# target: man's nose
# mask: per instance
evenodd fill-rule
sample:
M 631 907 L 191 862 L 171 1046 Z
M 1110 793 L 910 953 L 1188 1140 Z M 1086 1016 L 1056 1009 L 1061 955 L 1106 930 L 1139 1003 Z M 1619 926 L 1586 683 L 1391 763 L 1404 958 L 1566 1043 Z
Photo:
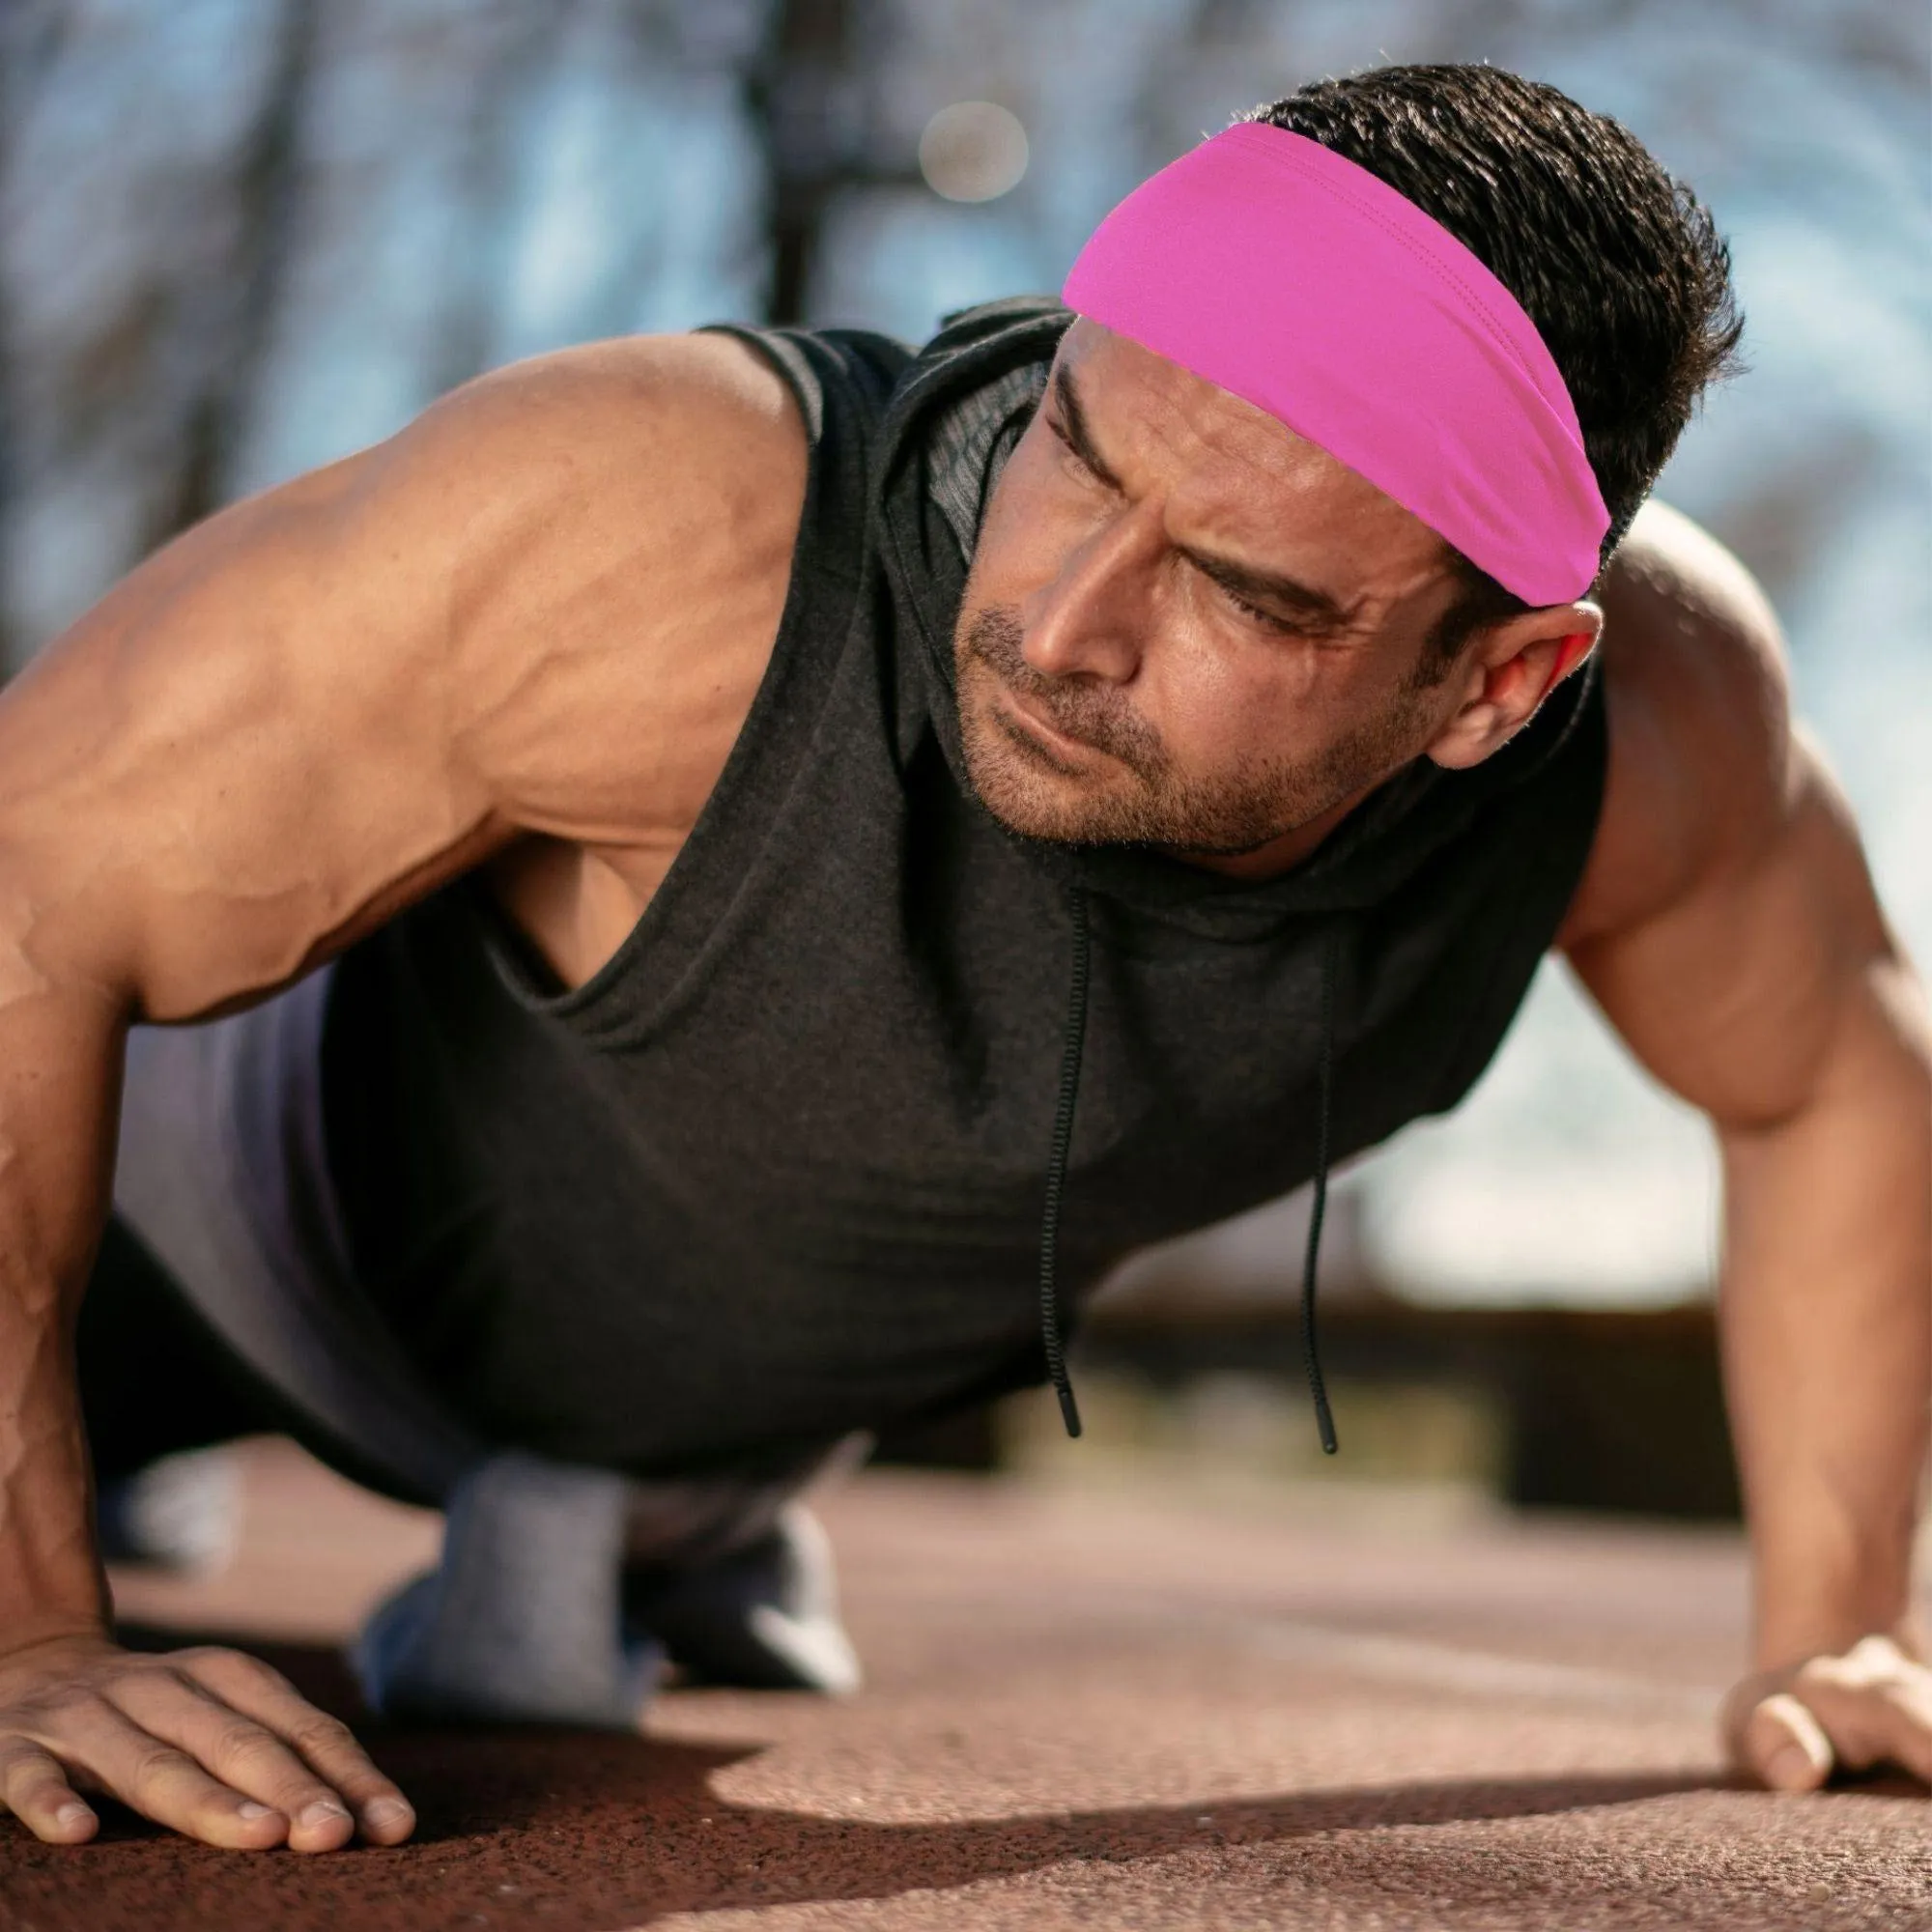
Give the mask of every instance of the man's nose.
M 1118 683 L 1128 681 L 1139 668 L 1151 609 L 1155 571 L 1162 544 L 1158 516 L 1146 503 L 1126 507 L 1088 533 L 1066 553 L 1057 575 L 1021 602 L 1025 659 L 1035 670 L 1055 677 L 1089 675 Z

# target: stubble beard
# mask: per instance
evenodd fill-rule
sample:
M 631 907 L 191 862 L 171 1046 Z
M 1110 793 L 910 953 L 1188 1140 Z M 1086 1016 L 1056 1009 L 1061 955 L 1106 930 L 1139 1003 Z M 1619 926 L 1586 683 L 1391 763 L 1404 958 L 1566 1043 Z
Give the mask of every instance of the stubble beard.
M 1032 838 L 1078 845 L 1148 845 L 1182 856 L 1234 857 L 1252 853 L 1313 822 L 1386 778 L 1414 754 L 1420 703 L 1414 687 L 1406 690 L 1382 716 L 1348 733 L 1312 759 L 1246 756 L 1210 781 L 1179 773 L 1158 732 L 1115 687 L 1094 678 L 1056 678 L 1039 672 L 1024 660 L 1024 630 L 1010 608 L 988 605 L 963 620 L 954 642 L 961 736 L 969 777 L 982 804 L 1009 829 Z M 1105 753 L 1114 764 L 1102 779 L 1075 770 L 1004 719 L 989 700 L 997 687 L 1021 696 L 1062 735 Z M 1066 781 L 1078 777 L 1087 782 L 1078 790 Z

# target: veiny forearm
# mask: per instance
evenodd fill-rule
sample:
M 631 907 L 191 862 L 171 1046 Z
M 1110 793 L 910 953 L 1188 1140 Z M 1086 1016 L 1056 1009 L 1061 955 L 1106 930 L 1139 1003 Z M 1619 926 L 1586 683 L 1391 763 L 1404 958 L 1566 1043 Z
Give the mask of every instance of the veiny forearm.
M 1777 1125 L 1721 1131 L 1728 1206 L 1720 1313 L 1726 1384 L 1755 1560 L 1755 1649 L 1762 1668 L 1846 1647 L 1867 1633 L 1891 1632 L 1918 1640 L 1909 1624 L 1912 1560 L 1932 1421 L 1932 1083 L 1920 1003 L 1904 967 L 1889 959 L 1870 970 L 1845 1015 L 1811 1103 Z
M 13 1651 L 43 1637 L 96 1627 L 104 1620 L 104 1588 L 93 1536 L 87 1453 L 73 1376 L 73 1321 L 108 1200 L 124 1029 L 113 1002 L 95 988 L 51 986 L 16 955 L 0 954 L 0 1651 Z

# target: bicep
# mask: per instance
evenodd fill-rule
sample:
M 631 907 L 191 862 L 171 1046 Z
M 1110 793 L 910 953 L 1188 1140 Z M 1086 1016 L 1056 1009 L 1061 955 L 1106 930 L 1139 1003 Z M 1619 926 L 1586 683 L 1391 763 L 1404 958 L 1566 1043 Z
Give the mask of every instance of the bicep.
M 399 473 L 408 452 L 371 451 L 228 510 L 177 540 L 126 580 L 0 696 L 0 887 L 5 944 L 38 975 L 95 982 L 135 1017 L 175 1020 L 216 1009 L 279 985 L 492 837 L 490 801 L 478 783 L 440 754 L 440 691 L 447 657 L 433 590 L 434 559 L 412 570 L 409 538 L 432 523 Z
M 770 378 L 724 339 L 639 338 L 523 364 L 457 392 L 388 442 L 224 511 L 148 560 L 0 695 L 0 997 L 48 981 L 97 987 L 129 1016 L 171 1021 L 204 1015 L 272 990 L 524 831 L 613 843 L 677 821 L 768 653 L 803 485 L 802 436 Z
M 1894 957 L 1850 811 L 1819 751 L 1792 722 L 1782 632 L 1762 589 L 1738 559 L 1687 517 L 1655 503 L 1640 515 L 1605 592 L 1604 663 L 1610 722 L 1611 764 L 1596 846 L 1559 942 L 1608 1018 L 1654 1075 L 1722 1122 L 1763 1122 L 1785 1117 L 1809 1099 L 1848 1024 Z

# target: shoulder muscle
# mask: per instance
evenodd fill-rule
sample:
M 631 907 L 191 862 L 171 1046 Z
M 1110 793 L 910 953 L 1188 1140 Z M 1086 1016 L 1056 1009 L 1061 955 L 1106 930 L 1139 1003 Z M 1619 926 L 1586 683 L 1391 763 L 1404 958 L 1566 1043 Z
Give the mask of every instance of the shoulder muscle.
M 790 574 L 806 478 L 805 434 L 781 378 L 742 344 L 723 336 L 678 336 L 591 345 L 494 373 L 445 400 L 411 432 L 420 447 L 398 455 L 435 474 L 459 465 L 468 470 L 466 515 L 447 521 L 440 571 L 450 589 L 451 744 L 475 768 L 517 828 L 584 841 L 645 839 L 702 806 L 768 661 Z
M 1597 839 L 1560 939 L 1566 947 L 1656 916 L 1714 869 L 1742 864 L 1777 835 L 1804 776 L 1793 736 L 1784 641 L 1776 615 L 1757 582 L 1734 554 L 1691 520 L 1654 499 L 1637 515 L 1604 589 L 1603 672 L 1610 725 L 1610 764 Z
M 771 647 L 803 491 L 804 437 L 777 377 L 728 338 L 641 338 L 538 359 L 467 384 L 388 441 L 223 511 L 152 557 L 51 646 L 0 698 L 0 936 L 41 963 L 113 987 L 149 1017 L 186 1017 L 269 990 L 524 830 L 620 838 L 700 782 L 712 740 L 729 742 Z
M 1849 810 L 1816 749 L 1792 727 L 1780 635 L 1760 589 L 1728 553 L 1681 516 L 1658 516 L 1606 593 L 1604 648 L 1611 728 L 1611 773 L 1597 844 L 1560 942 L 1610 1021 L 1654 1074 L 1722 1122 L 1765 1122 L 1789 1114 L 1812 1089 L 1855 987 L 1889 945 Z

